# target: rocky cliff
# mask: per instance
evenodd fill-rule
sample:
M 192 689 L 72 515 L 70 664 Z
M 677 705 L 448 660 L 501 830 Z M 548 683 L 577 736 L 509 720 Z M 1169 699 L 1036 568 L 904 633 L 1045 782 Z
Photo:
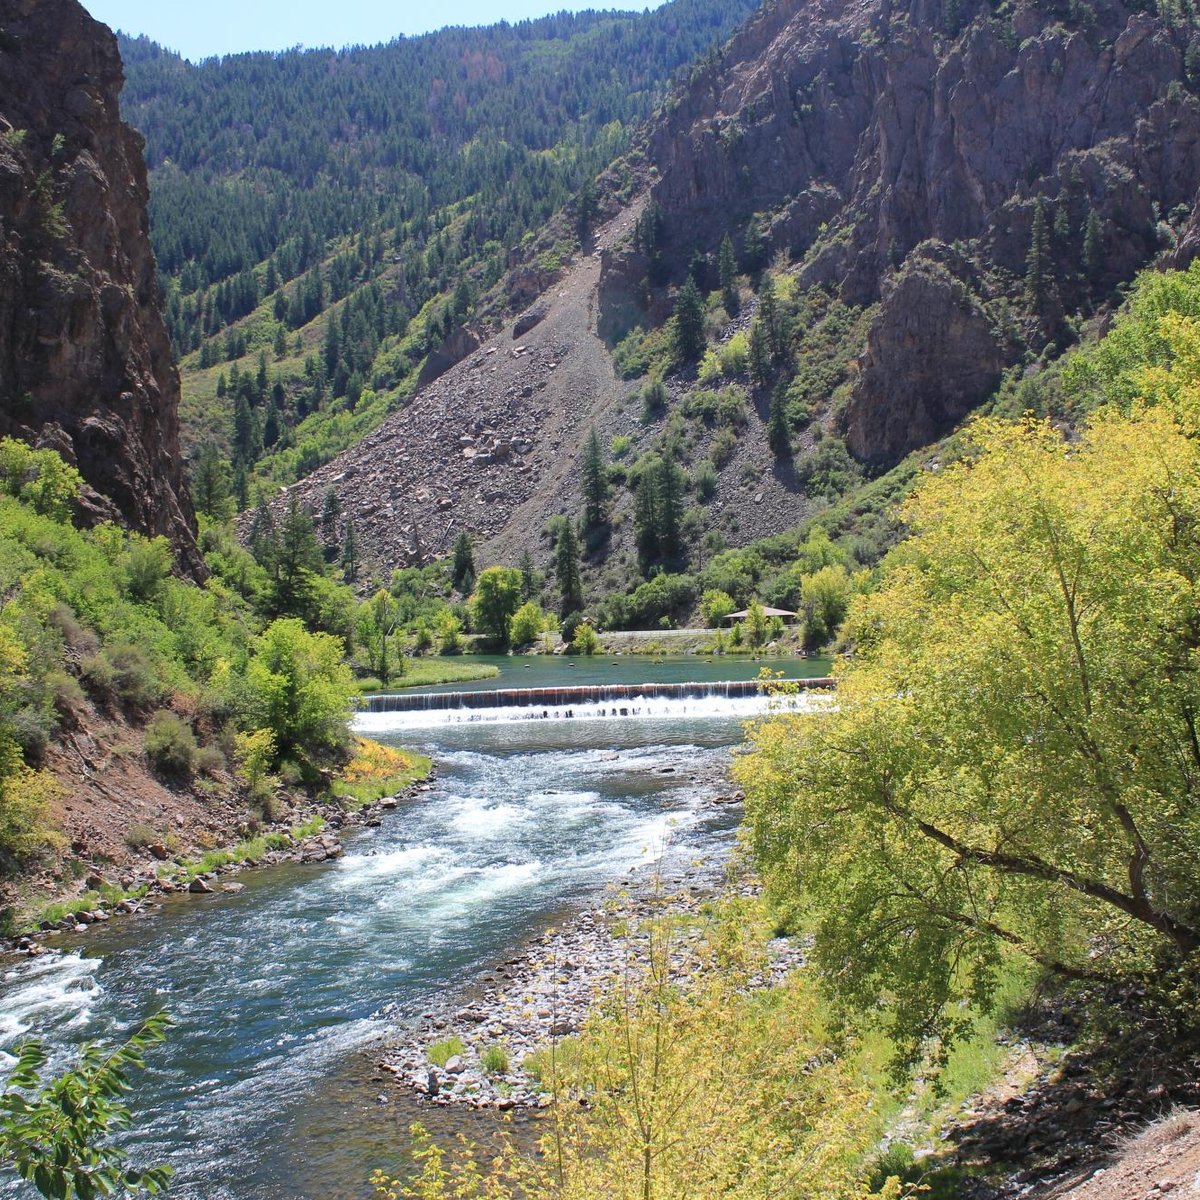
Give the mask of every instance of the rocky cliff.
M 652 194 L 662 213 L 668 259 L 677 276 L 698 253 L 712 255 L 728 230 L 744 257 L 749 222 L 764 231 L 767 252 L 791 257 L 803 286 L 822 285 L 854 304 L 880 302 L 843 420 L 849 448 L 860 458 L 883 466 L 942 433 L 989 395 L 1004 367 L 1072 340 L 1076 323 L 1164 250 L 1186 261 L 1198 240 L 1186 225 L 1200 182 L 1200 104 L 1193 93 L 1200 56 L 1200 33 L 1187 18 L 1168 19 L 1106 0 L 990 5 L 972 0 L 778 0 L 741 31 L 719 59 L 700 71 L 650 138 L 650 155 L 662 175 Z M 608 258 L 601 286 L 602 316 L 627 325 L 631 298 L 654 316 L 654 289 L 630 287 L 632 251 Z
M 201 571 L 178 437 L 179 384 L 161 313 L 146 212 L 147 184 L 140 137 L 120 121 L 117 101 L 124 80 L 115 37 L 73 0 L 0 0 L 0 431 L 53 447 L 77 464 L 91 490 L 83 500 L 84 515 L 92 519 L 118 518 L 146 533 L 167 535 L 189 571 Z

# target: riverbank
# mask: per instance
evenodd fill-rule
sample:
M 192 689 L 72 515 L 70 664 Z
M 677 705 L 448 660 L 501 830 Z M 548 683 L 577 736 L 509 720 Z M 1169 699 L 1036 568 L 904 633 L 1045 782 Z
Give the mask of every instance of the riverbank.
M 377 1064 L 405 1093 L 433 1106 L 507 1110 L 544 1108 L 550 1104 L 552 1053 L 570 1054 L 570 1039 L 580 1033 L 598 1001 L 616 985 L 641 976 L 650 957 L 646 947 L 653 922 L 669 919 L 672 931 L 671 972 L 682 983 L 701 966 L 700 947 L 711 930 L 712 904 L 723 895 L 747 897 L 757 894 L 757 884 L 733 876 L 732 844 L 702 859 L 668 848 L 656 862 L 633 869 L 625 879 L 611 883 L 597 902 L 547 930 L 517 954 L 493 965 L 480 976 L 474 991 L 429 1009 L 407 1025 Z M 785 939 L 775 939 L 768 945 L 768 969 L 754 983 L 768 987 L 804 961 L 802 947 Z M 725 782 L 715 787 L 707 805 L 739 812 L 742 796 Z
M 346 779 L 334 780 L 330 792 L 320 797 L 290 793 L 284 816 L 252 833 L 242 820 L 217 835 L 211 848 L 182 850 L 159 841 L 141 847 L 148 859 L 119 866 L 92 862 L 81 879 L 85 892 L 56 901 L 45 896 L 39 908 L 31 904 L 17 917 L 19 931 L 8 940 L 9 948 L 30 956 L 40 955 L 60 936 L 85 933 L 88 927 L 150 910 L 171 895 L 183 893 L 199 896 L 240 891 L 243 885 L 232 878 L 244 871 L 291 862 L 313 864 L 341 857 L 343 835 L 359 828 L 380 826 L 383 814 L 398 807 L 404 800 L 430 790 L 437 771 L 430 759 L 407 751 L 405 769 L 385 780 L 371 778 L 371 768 L 396 771 L 397 752 L 360 738 L 360 750 L 347 766 Z M 377 765 L 367 749 L 374 746 L 387 758 Z

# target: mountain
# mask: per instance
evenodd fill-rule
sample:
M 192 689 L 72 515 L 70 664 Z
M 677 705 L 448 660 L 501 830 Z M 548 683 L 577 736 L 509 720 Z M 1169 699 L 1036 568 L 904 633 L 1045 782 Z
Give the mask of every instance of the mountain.
M 192 64 L 142 38 L 121 41 L 129 79 L 124 103 L 127 116 L 145 135 L 152 176 L 151 223 L 173 343 L 184 369 L 185 442 L 190 451 L 213 442 L 228 449 L 246 474 L 272 482 L 289 482 L 352 443 L 464 351 L 459 329 L 478 315 L 477 302 L 504 274 L 516 249 L 574 196 L 586 199 L 588 181 L 631 146 L 637 125 L 665 95 L 671 75 L 713 49 L 757 6 L 758 0 L 674 0 L 653 12 L 569 14 L 479 29 L 454 29 L 374 47 L 236 55 Z M 541 256 L 546 278 L 575 248 L 570 240 Z
M 1136 272 L 1157 261 L 1185 265 L 1197 244 L 1192 211 L 1200 177 L 1199 35 L 1190 17 L 1109 3 L 1048 6 L 780 0 L 768 6 L 674 91 L 644 137 L 646 189 L 626 205 L 620 167 L 600 179 L 601 208 L 610 222 L 521 319 L 483 329 L 462 360 L 369 438 L 298 485 L 314 512 L 332 490 L 360 517 L 365 559 L 382 572 L 444 552 L 462 530 L 484 540 L 483 556 L 514 563 L 525 550 L 546 565 L 553 518 L 582 513 L 582 452 L 593 425 L 610 457 L 611 514 L 588 559 L 593 593 L 622 590 L 656 568 L 695 574 L 685 591 L 692 601 L 713 575 L 695 575 L 714 551 L 790 530 L 839 500 L 838 529 L 868 531 L 856 553 L 869 562 L 891 534 L 881 513 L 921 462 L 912 460 L 998 392 L 1034 375 L 1109 313 Z M 656 562 L 639 552 L 637 481 L 656 457 L 683 469 L 684 547 Z M 677 353 L 678 311 L 686 280 L 698 283 L 707 348 Z M 572 226 L 569 211 L 547 225 L 532 249 L 549 246 Z M 865 482 L 904 461 L 900 476 Z
M 162 315 L 146 219 L 147 179 L 138 135 L 121 122 L 117 102 L 124 78 L 114 36 L 71 0 L 34 4 L 0 1 L 0 345 L 0 434 L 13 434 L 56 450 L 78 466 L 90 488 L 82 503 L 91 520 L 118 517 L 139 532 L 167 535 L 192 571 L 203 571 L 195 546 L 195 521 L 185 481 L 178 426 L 179 381 Z
M 1173 253 L 1200 188 L 1200 29 L 1183 9 L 1101 2 L 977 3 L 972 0 L 917 0 L 849 5 L 839 0 L 780 0 L 746 25 L 719 60 L 705 67 L 650 137 L 648 155 L 662 176 L 653 189 L 675 278 L 697 251 L 713 253 L 727 231 L 745 257 L 747 228 L 763 231 L 766 253 L 788 257 L 800 288 L 825 288 L 850 305 L 877 305 L 840 422 L 851 451 L 864 462 L 886 466 L 945 432 L 994 390 L 1004 369 L 1075 341 L 1080 323 L 1161 252 Z M 627 300 L 628 263 L 613 263 L 607 273 L 609 309 Z

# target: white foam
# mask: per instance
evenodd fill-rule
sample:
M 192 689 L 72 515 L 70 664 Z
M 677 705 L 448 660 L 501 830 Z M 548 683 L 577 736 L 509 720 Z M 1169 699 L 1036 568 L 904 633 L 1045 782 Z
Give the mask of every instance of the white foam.
M 28 1032 L 41 1032 L 52 1026 L 80 1027 L 88 1022 L 93 1001 L 100 993 L 100 988 L 92 973 L 97 963 L 78 954 L 55 954 L 47 954 L 30 963 L 27 969 L 18 968 L 6 975 L 6 982 L 16 982 L 18 986 L 4 995 L 4 1009 L 0 1013 L 0 1043 L 9 1044 Z
M 552 722 L 570 721 L 580 723 L 650 718 L 658 720 L 748 719 L 774 711 L 808 711 L 826 699 L 801 693 L 795 696 L 756 695 L 739 697 L 653 698 L 645 697 L 574 704 L 515 707 L 445 709 L 403 712 L 357 713 L 352 726 L 360 733 L 377 734 L 397 730 L 480 724 L 505 724 L 541 721 Z

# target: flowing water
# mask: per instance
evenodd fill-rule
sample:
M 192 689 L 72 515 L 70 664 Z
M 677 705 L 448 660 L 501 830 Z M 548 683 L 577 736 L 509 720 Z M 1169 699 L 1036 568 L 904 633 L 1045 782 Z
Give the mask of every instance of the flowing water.
M 170 1194 L 188 1200 L 362 1197 L 371 1166 L 393 1160 L 399 1124 L 375 1103 L 353 1053 L 386 1036 L 390 1023 L 468 985 L 487 963 L 505 956 L 563 912 L 589 901 L 605 884 L 663 850 L 690 855 L 719 852 L 732 838 L 728 816 L 707 804 L 741 727 L 728 702 L 713 700 L 707 708 L 601 721 L 529 721 L 389 727 L 384 713 L 371 719 L 373 736 L 422 749 L 434 757 L 439 773 L 432 789 L 385 816 L 382 826 L 350 835 L 342 859 L 317 866 L 290 865 L 244 874 L 241 894 L 174 898 L 155 914 L 117 921 L 38 959 L 0 961 L 0 1048 L 28 1033 L 44 1036 L 59 1057 L 84 1038 L 117 1037 L 155 1009 L 167 1007 L 177 1022 L 165 1047 L 156 1048 L 135 1097 L 135 1130 L 128 1139 L 139 1158 L 169 1161 L 178 1173 Z M 0 1195 L 32 1195 L 17 1184 L 0 1185 Z

